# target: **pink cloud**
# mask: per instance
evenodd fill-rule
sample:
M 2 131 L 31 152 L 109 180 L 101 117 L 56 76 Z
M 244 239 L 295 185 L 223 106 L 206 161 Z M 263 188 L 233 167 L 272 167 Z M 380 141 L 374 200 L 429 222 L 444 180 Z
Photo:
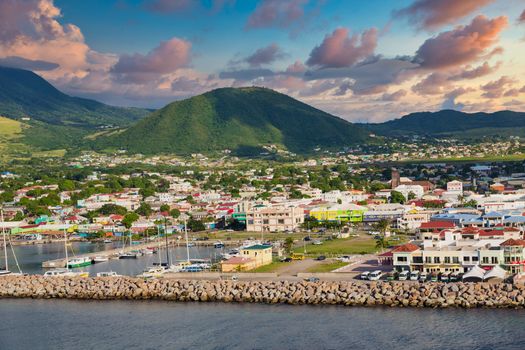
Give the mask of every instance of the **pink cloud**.
M 304 15 L 304 7 L 308 2 L 308 0 L 262 0 L 253 13 L 250 15 L 246 24 L 246 28 L 261 28 L 274 27 L 285 28 L 289 27 L 301 19 Z
M 498 80 L 490 82 L 486 84 L 481 86 L 481 88 L 484 92 L 482 96 L 490 99 L 499 98 L 503 96 L 505 91 L 509 85 L 516 83 L 516 80 L 511 78 L 507 76 L 501 76 Z
M 401 89 L 391 93 L 384 93 L 381 98 L 381 100 L 386 101 L 398 101 L 402 99 L 403 97 L 407 95 L 407 91 L 402 89 Z
M 422 29 L 435 29 L 446 24 L 453 23 L 480 8 L 494 1 L 495 0 L 416 0 L 409 6 L 400 10 L 395 12 L 398 16 L 405 16 L 418 27 Z
M 519 18 L 519 22 L 521 23 L 525 23 L 525 9 L 521 14 Z
M 111 72 L 117 75 L 121 80 L 136 83 L 144 82 L 150 80 L 154 80 L 164 74 L 170 73 L 188 64 L 190 57 L 191 43 L 187 41 L 177 38 L 173 38 L 169 40 L 162 42 L 154 49 L 145 55 L 137 53 L 132 55 L 122 55 L 116 64 L 111 68 Z
M 428 76 L 412 87 L 412 91 L 418 94 L 423 95 L 435 95 L 444 93 L 446 88 L 450 86 L 449 76 L 447 74 L 439 72 L 434 72 Z
M 498 69 L 502 62 L 500 62 L 493 66 L 489 66 L 488 62 L 484 62 L 482 65 L 475 68 L 469 69 L 464 70 L 456 75 L 450 78 L 452 80 L 475 79 L 493 73 Z
M 505 92 L 503 95 L 505 97 L 515 97 L 519 95 L 520 93 L 519 89 L 514 88 L 506 91 Z
M 276 43 L 272 43 L 272 44 L 266 47 L 258 49 L 251 55 L 245 58 L 245 61 L 252 67 L 258 67 L 265 64 L 270 64 L 277 60 L 282 58 L 286 56 L 282 50 Z
M 323 42 L 312 50 L 306 64 L 310 66 L 318 66 L 324 68 L 334 68 L 349 67 L 373 54 L 377 44 L 377 37 L 378 33 L 377 29 L 373 28 L 366 30 L 360 35 L 354 35 L 349 38 L 349 29 L 340 27 L 335 30 L 324 38 Z
M 306 71 L 306 67 L 301 61 L 297 60 L 291 65 L 286 68 L 286 73 L 294 74 L 298 74 L 303 73 Z
M 459 26 L 452 30 L 440 33 L 435 37 L 426 40 L 416 53 L 415 60 L 420 63 L 422 68 L 439 69 L 454 67 L 476 61 L 483 58 L 487 55 L 486 50 L 492 46 L 497 42 L 499 34 L 508 24 L 507 17 L 503 16 L 491 19 L 481 15 L 474 18 L 470 24 L 465 26 Z
M 144 3 L 144 8 L 149 11 L 159 13 L 169 13 L 180 12 L 185 11 L 189 9 L 193 6 L 193 0 L 146 0 Z

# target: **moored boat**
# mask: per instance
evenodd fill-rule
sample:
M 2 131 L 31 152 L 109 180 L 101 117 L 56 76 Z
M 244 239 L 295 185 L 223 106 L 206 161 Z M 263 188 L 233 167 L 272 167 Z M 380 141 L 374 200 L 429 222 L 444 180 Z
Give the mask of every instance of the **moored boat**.
M 84 257 L 82 258 L 74 258 L 68 261 L 67 268 L 75 268 L 88 266 L 92 264 L 92 260 L 88 257 Z
M 115 277 L 122 276 L 113 271 L 109 271 L 107 272 L 99 272 L 95 275 L 98 277 Z
M 107 262 L 109 259 L 109 257 L 105 256 L 95 256 L 93 259 L 94 262 L 96 263 Z

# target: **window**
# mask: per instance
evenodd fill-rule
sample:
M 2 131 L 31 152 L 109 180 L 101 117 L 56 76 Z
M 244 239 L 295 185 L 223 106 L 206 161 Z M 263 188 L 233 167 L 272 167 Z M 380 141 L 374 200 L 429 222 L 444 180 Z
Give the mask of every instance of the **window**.
M 484 264 L 488 264 L 489 262 L 489 257 L 482 257 L 482 263 Z
M 450 264 L 451 259 L 449 258 L 451 257 L 445 257 L 444 260 L 445 265 L 446 264 Z
M 278 224 L 284 224 L 284 219 L 278 219 Z
M 496 257 L 491 257 L 491 263 L 494 264 L 498 264 L 498 258 Z
M 425 257 L 425 263 L 431 263 L 431 257 Z
M 470 262 L 470 257 L 468 256 L 464 256 L 463 259 L 464 262 Z
M 459 264 L 459 258 L 457 257 L 453 257 L 453 263 L 455 264 Z
M 269 224 L 269 219 L 263 219 L 263 224 Z
M 406 262 L 408 261 L 406 256 L 399 256 L 401 257 L 397 257 L 397 261 L 400 262 Z
M 472 262 L 478 262 L 479 260 L 480 259 L 476 256 L 473 256 L 472 258 Z
M 438 257 L 434 257 L 434 263 L 440 263 L 440 258 Z

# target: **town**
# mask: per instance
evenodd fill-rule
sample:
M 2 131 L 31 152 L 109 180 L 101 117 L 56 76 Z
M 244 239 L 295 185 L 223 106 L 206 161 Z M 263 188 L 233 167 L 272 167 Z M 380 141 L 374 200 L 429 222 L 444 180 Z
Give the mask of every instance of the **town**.
M 218 271 L 223 273 L 262 272 L 290 278 L 305 277 L 316 279 L 323 273 L 334 272 L 329 278 L 388 279 L 430 281 L 484 281 L 521 280 L 525 258 L 523 234 L 525 228 L 525 168 L 523 162 L 461 163 L 351 163 L 343 156 L 293 161 L 245 160 L 227 155 L 214 159 L 198 155 L 182 160 L 158 157 L 129 159 L 121 153 L 110 155 L 84 153 L 65 162 L 55 159 L 12 165 L 1 173 L 0 198 L 2 207 L 4 242 L 13 246 L 51 242 L 75 241 L 115 243 L 114 249 L 64 260 L 42 261 L 47 274 L 74 272 L 87 275 L 81 268 L 93 263 L 101 263 L 113 259 L 140 258 L 144 254 L 159 253 L 159 263 L 146 268 L 140 275 L 148 278 L 166 276 L 170 273 Z M 210 246 L 220 250 L 203 257 L 187 257 L 177 263 L 160 257 L 165 246 Z

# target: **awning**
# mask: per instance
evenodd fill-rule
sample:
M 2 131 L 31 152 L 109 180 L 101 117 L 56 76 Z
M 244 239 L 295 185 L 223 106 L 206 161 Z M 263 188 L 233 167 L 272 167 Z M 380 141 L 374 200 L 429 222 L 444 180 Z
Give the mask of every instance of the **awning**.
M 489 271 L 484 275 L 484 279 L 485 281 L 496 278 L 499 279 L 503 280 L 506 276 L 507 275 L 507 271 L 500 267 L 501 266 L 496 265 Z
M 463 281 L 472 281 L 470 282 L 478 281 L 482 281 L 485 274 L 485 270 L 484 270 L 476 264 L 470 271 L 466 272 L 463 276 Z

